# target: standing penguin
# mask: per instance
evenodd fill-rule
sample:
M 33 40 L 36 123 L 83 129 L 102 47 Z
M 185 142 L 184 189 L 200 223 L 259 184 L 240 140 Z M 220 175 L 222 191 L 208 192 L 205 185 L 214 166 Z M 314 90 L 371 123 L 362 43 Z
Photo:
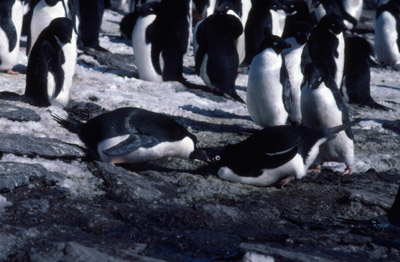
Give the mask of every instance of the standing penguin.
M 72 42 L 73 36 L 73 24 L 71 20 L 67 18 L 56 18 L 51 22 L 49 26 L 45 28 L 39 36 L 32 49 L 28 61 L 26 76 L 26 83 L 25 96 L 32 101 L 33 105 L 44 106 L 54 105 L 64 107 L 68 104 L 73 75 L 75 71 L 76 59 L 77 55 L 76 50 L 76 43 Z M 75 45 L 75 48 L 70 48 L 71 45 Z
M 291 110 L 290 87 L 287 82 L 288 80 L 287 71 L 281 55 L 282 50 L 292 47 L 278 36 L 266 35 L 261 48 L 261 52 L 252 59 L 248 79 L 246 103 L 249 113 L 253 120 L 259 125 L 265 127 L 269 126 L 282 125 L 286 124 L 288 119 L 288 114 Z M 283 80 L 285 81 L 282 85 Z
M 19 74 L 11 69 L 17 64 L 18 58 L 23 18 L 23 4 L 21 0 L 2 0 L 0 4 L 0 71 L 4 71 L 10 74 Z
M 344 59 L 344 41 L 343 32 L 346 28 L 341 17 L 334 14 L 328 14 L 321 19 L 311 35 L 308 44 L 308 50 L 312 62 L 321 63 L 327 67 L 331 76 L 335 79 L 336 84 L 340 89 L 343 75 Z
M 375 52 L 378 59 L 381 63 L 392 66 L 398 71 L 400 68 L 400 40 L 399 36 L 400 28 L 400 2 L 393 0 L 389 1 L 389 2 L 378 7 L 376 14 L 375 35 Z
M 219 12 L 208 17 L 198 26 L 195 37 L 198 46 L 195 58 L 195 66 L 196 72 L 203 80 L 209 88 L 228 95 L 238 101 L 244 103 L 240 96 L 236 93 L 235 86 L 235 82 L 238 74 L 239 58 L 235 43 L 235 40 L 243 33 L 243 28 L 240 19 L 229 11 L 227 13 Z
M 206 154 L 201 150 L 197 148 L 197 139 L 182 126 L 166 115 L 132 107 L 126 107 L 117 109 L 97 116 L 84 123 L 62 119 L 57 116 L 52 116 L 55 120 L 68 130 L 78 134 L 79 138 L 83 141 L 92 154 L 104 162 L 115 164 L 120 163 L 137 163 L 151 161 L 166 157 L 176 157 L 186 159 L 198 159 L 204 161 L 208 161 Z
M 305 79 L 301 95 L 301 105 L 303 124 L 315 127 L 331 127 L 344 124 L 345 126 L 350 122 L 347 108 L 343 101 L 337 86 L 331 77 L 327 69 L 323 64 L 311 63 L 306 66 L 305 71 Z M 343 131 L 337 134 L 335 138 L 321 145 L 319 154 L 314 163 L 318 172 L 321 168 L 321 165 L 327 161 L 341 162 L 345 164 L 346 168 L 343 174 L 351 174 L 354 160 L 354 137 L 350 126 Z
M 312 32 L 313 28 L 309 23 L 303 22 L 297 22 L 294 27 L 293 35 L 287 35 L 286 41 L 291 45 L 291 48 L 285 49 L 282 52 L 283 59 L 286 68 L 288 72 L 288 76 L 290 84 L 291 110 L 289 114 L 289 121 L 294 124 L 301 124 L 301 109 L 300 105 L 301 89 L 301 84 L 303 80 L 303 75 L 301 66 L 302 64 L 302 57 L 304 48 Z
M 247 66 L 248 64 L 249 66 L 253 58 L 261 48 L 261 44 L 264 38 L 264 33 L 267 32 L 270 34 L 279 36 L 283 33 L 284 27 L 284 19 L 282 22 L 282 17 L 285 12 L 283 11 L 284 7 L 276 0 L 252 0 L 252 6 L 248 15 L 247 23 L 246 23 L 244 28 L 245 40 L 245 58 L 243 64 Z
M 350 37 L 345 40 L 346 47 L 345 50 L 345 54 L 344 77 L 341 91 L 346 102 L 351 103 L 368 106 L 374 108 L 384 110 L 388 110 L 389 108 L 379 104 L 371 97 L 370 86 L 370 71 L 369 58 L 372 50 L 368 41 L 361 37 Z
M 214 166 L 218 169 L 218 176 L 223 179 L 234 182 L 237 182 L 259 186 L 267 186 L 275 184 L 287 178 L 295 176 L 298 180 L 305 176 L 309 167 L 314 161 L 318 154 L 321 144 L 334 138 L 337 133 L 349 127 L 358 121 L 355 122 L 330 128 L 321 127 L 293 126 L 288 125 L 280 126 L 267 127 L 251 136 L 245 140 L 234 145 L 229 145 L 223 149 L 222 153 L 213 157 Z
M 344 2 L 347 1 L 354 1 L 354 0 L 315 0 L 314 5 L 315 3 L 316 7 L 314 10 L 314 14 L 318 22 L 319 21 L 326 15 L 333 14 L 334 14 L 342 18 L 343 21 L 348 29 L 353 29 L 356 27 L 358 20 L 350 14 L 347 11 L 344 6 Z M 357 8 L 357 13 L 359 10 L 359 8 Z M 359 1 L 360 0 L 355 0 L 355 1 Z M 350 6 L 352 5 L 347 5 Z

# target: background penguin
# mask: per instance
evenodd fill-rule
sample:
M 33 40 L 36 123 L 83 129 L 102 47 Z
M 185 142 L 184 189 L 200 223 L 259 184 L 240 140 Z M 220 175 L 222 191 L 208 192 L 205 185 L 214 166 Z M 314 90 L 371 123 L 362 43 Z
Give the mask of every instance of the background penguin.
M 243 30 L 241 22 L 238 17 L 230 11 L 227 13 L 220 13 L 209 16 L 199 25 L 195 36 L 198 47 L 195 56 L 195 68 L 196 72 L 203 80 L 209 88 L 228 95 L 239 102 L 245 103 L 236 92 L 235 87 L 235 82 L 238 74 L 239 58 L 236 47 L 235 40 L 242 34 Z
M 76 50 L 76 43 L 72 42 L 73 34 L 73 23 L 67 18 L 56 18 L 51 22 L 49 26 L 42 31 L 32 49 L 28 60 L 26 76 L 26 83 L 25 96 L 32 101 L 32 103 L 38 106 L 48 106 L 51 104 L 63 107 L 68 104 L 73 75 L 75 71 L 76 59 L 77 55 Z M 70 48 L 71 45 L 75 45 L 75 48 Z
M 291 125 L 267 127 L 251 136 L 245 140 L 234 145 L 229 145 L 223 149 L 222 153 L 216 156 L 212 159 L 217 169 L 219 177 L 226 180 L 259 186 L 267 186 L 272 185 L 290 176 L 295 176 L 298 180 L 305 176 L 309 167 L 318 155 L 320 145 L 329 140 L 335 137 L 337 133 L 357 122 L 330 128 L 318 127 L 296 126 L 289 126 Z
M 301 95 L 301 105 L 303 124 L 315 127 L 331 127 L 350 123 L 348 112 L 336 85 L 325 66 L 321 64 L 311 63 L 306 66 L 305 71 L 305 79 Z M 331 161 L 345 163 L 346 168 L 343 174 L 352 174 L 352 165 L 354 161 L 354 137 L 351 128 L 349 127 L 337 134 L 335 138 L 321 145 L 319 154 L 315 162 L 317 171 L 320 171 L 321 165 L 326 161 Z
M 262 45 L 261 52 L 252 59 L 248 78 L 248 82 L 246 102 L 249 114 L 258 125 L 265 127 L 269 126 L 282 125 L 286 124 L 290 110 L 290 85 L 280 82 L 283 80 L 288 81 L 287 71 L 285 65 L 282 61 L 281 51 L 291 46 L 279 37 L 275 36 L 266 35 Z
M 309 24 L 313 27 L 316 23 L 316 22 L 311 15 L 307 4 L 304 0 L 299 0 L 295 1 L 291 1 L 287 6 L 287 10 L 288 14 L 285 21 L 285 25 L 284 30 L 282 34 L 282 38 L 285 39 L 296 34 L 296 24 L 299 22 L 305 22 Z
M 0 70 L 6 72 L 10 74 L 18 74 L 11 69 L 17 64 L 19 51 L 23 17 L 23 5 L 22 1 L 18 0 L 2 0 L 0 3 Z
M 346 27 L 349 29 L 353 29 L 356 27 L 357 23 L 358 20 L 347 12 L 347 11 L 344 7 L 344 2 L 342 2 L 347 0 L 317 0 L 319 1 L 315 1 L 316 7 L 314 10 L 314 14 L 316 17 L 317 21 L 320 21 L 325 15 L 334 14 L 340 17 L 341 17 L 344 22 Z M 354 0 L 350 0 L 348 1 L 352 1 Z
M 385 4 L 379 6 L 376 13 L 375 34 L 375 51 L 377 58 L 381 63 L 392 66 L 398 71 L 400 68 L 400 54 L 399 50 L 400 46 L 400 40 L 399 36 L 400 28 L 400 2 L 392 0 Z
M 358 22 L 360 19 L 362 13 L 364 0 L 342 0 L 344 11 L 352 17 Z M 355 28 L 355 25 L 350 22 L 350 23 L 345 20 L 344 22 L 347 28 L 350 30 Z
M 278 1 L 274 0 L 253 0 L 252 4 L 245 27 L 244 31 L 245 39 L 245 58 L 243 64 L 244 66 L 250 65 L 253 58 L 261 48 L 261 44 L 264 38 L 264 34 L 266 31 L 273 35 L 281 36 L 281 35 L 285 27 L 281 27 L 282 22 L 279 14 L 283 13 L 283 7 Z M 282 30 L 281 32 L 280 27 Z
M 313 28 L 309 23 L 303 22 L 296 22 L 294 29 L 290 31 L 293 32 L 293 35 L 287 35 L 286 41 L 291 45 L 291 48 L 285 49 L 282 52 L 283 59 L 286 68 L 288 72 L 288 76 L 290 84 L 291 110 L 289 114 L 289 121 L 294 124 L 301 124 L 301 110 L 300 106 L 301 90 L 301 84 L 303 80 L 302 65 L 302 57 L 304 48 L 312 32 Z
M 343 75 L 344 59 L 344 41 L 343 32 L 346 28 L 341 17 L 334 14 L 328 14 L 321 19 L 311 35 L 308 44 L 308 50 L 312 62 L 321 63 L 325 65 L 328 69 L 330 74 L 334 79 L 338 87 L 340 89 Z
M 80 18 L 79 29 L 78 44 L 81 49 L 86 47 L 93 48 L 97 50 L 106 52 L 107 50 L 99 45 L 99 41 L 100 29 L 103 17 L 104 11 L 104 0 L 78 0 Z M 74 0 L 72 1 L 78 1 Z
M 372 50 L 368 41 L 361 37 L 350 37 L 345 39 L 345 55 L 344 76 L 341 90 L 345 101 L 349 103 L 363 105 L 382 110 L 388 110 L 389 108 L 375 102 L 371 96 L 370 87 L 370 69 L 369 60 Z
M 195 136 L 187 131 L 184 127 L 165 115 L 138 108 L 128 107 L 126 108 L 120 108 L 97 116 L 84 123 L 62 119 L 57 116 L 52 117 L 70 132 L 77 133 L 88 149 L 104 162 L 115 164 L 120 163 L 137 163 L 155 160 L 166 157 L 176 157 L 186 159 L 198 159 L 206 162 L 208 159 L 205 153 L 197 148 L 197 140 Z

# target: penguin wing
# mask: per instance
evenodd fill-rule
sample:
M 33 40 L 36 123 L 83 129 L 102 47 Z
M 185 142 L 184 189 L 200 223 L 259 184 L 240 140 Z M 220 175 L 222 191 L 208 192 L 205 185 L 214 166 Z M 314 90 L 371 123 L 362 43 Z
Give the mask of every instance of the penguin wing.
M 5 32 L 7 36 L 9 45 L 9 52 L 12 52 L 16 46 L 17 42 L 17 34 L 16 29 L 14 25 L 11 21 L 11 17 L 8 21 L 8 19 L 1 19 L 0 22 L 0 26 Z
M 198 76 L 200 73 L 200 69 L 203 62 L 204 57 L 207 51 L 206 44 L 205 40 L 206 41 L 205 37 L 204 28 L 206 25 L 206 23 L 202 22 L 198 27 L 195 37 L 198 44 L 198 48 L 195 57 L 195 71 Z
M 139 134 L 131 134 L 127 139 L 121 142 L 116 145 L 109 148 L 103 151 L 104 154 L 110 156 L 116 156 L 125 155 L 135 151 L 140 148 L 149 148 L 159 143 L 161 141 L 159 141 L 155 138 L 151 136 Z
M 298 152 L 298 148 L 296 145 L 294 146 L 281 151 L 271 152 L 264 152 L 254 159 L 254 164 L 253 168 L 261 170 L 262 169 L 272 169 L 277 168 L 285 164 L 295 157 Z
M 291 102 L 292 101 L 291 94 L 291 85 L 289 79 L 289 75 L 286 66 L 285 60 L 283 56 L 282 57 L 282 64 L 280 74 L 280 81 L 283 87 L 283 94 L 282 92 L 283 98 L 282 96 L 284 106 L 286 111 L 289 113 L 293 112 L 292 111 L 292 107 Z

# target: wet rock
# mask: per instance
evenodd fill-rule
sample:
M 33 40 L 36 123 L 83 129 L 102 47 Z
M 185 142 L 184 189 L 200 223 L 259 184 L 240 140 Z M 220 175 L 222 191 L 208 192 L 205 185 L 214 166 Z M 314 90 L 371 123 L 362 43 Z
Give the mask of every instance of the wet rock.
M 17 106 L 6 103 L 2 103 L 0 100 L 0 118 L 6 118 L 12 121 L 20 121 L 18 122 L 31 121 L 38 122 L 42 119 L 41 118 L 36 112 L 30 109 Z
M 64 175 L 59 173 L 51 172 L 47 171 L 44 167 L 38 164 L 31 164 L 8 162 L 0 162 L 0 192 L 7 192 L 12 190 L 15 188 L 29 185 L 32 180 L 36 180 L 42 178 L 44 178 L 49 181 L 61 181 L 65 179 Z
M 96 176 L 104 180 L 104 184 L 109 195 L 113 199 L 117 199 L 122 201 L 143 200 L 151 201 L 163 198 L 168 195 L 175 194 L 176 189 L 162 181 L 153 181 L 150 179 L 129 171 L 121 167 L 115 166 L 106 163 L 96 162 L 89 165 L 89 169 Z
M 16 241 L 17 241 L 17 237 L 15 236 L 0 232 L 0 261 L 6 261 L 8 256 L 8 255 L 15 245 Z
M 65 143 L 58 139 L 50 138 L 44 138 L 40 137 L 30 136 L 15 134 L 0 134 L 0 152 L 13 154 L 21 156 L 27 156 L 31 157 L 38 156 L 49 159 L 74 159 L 81 158 L 85 157 L 85 153 L 83 149 L 75 145 Z

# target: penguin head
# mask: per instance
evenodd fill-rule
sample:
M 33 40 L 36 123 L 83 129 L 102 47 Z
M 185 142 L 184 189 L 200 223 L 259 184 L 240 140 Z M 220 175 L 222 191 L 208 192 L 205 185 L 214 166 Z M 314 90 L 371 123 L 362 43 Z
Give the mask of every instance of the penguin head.
M 337 35 L 343 32 L 347 29 L 341 17 L 335 14 L 327 14 L 322 18 L 317 26 L 323 27 Z
M 71 42 L 73 29 L 73 24 L 71 20 L 67 18 L 61 17 L 53 20 L 50 24 L 47 29 L 50 34 L 55 36 L 56 40 L 62 44 L 66 44 Z
M 242 15 L 242 6 L 241 1 L 237 0 L 220 0 L 217 5 L 215 9 L 215 13 L 218 14 L 224 14 L 228 13 L 229 10 L 232 10 L 237 16 L 241 17 Z
M 308 88 L 311 89 L 316 89 L 320 86 L 322 82 L 326 82 L 329 81 L 329 72 L 327 68 L 322 64 L 318 63 L 310 63 L 305 67 L 304 72 L 304 78 L 303 82 L 301 86 L 303 87 L 307 82 L 308 84 Z
M 148 15 L 155 14 L 157 11 L 160 4 L 160 2 L 148 2 L 146 3 L 138 4 L 136 5 L 136 9 L 139 15 L 143 17 Z
M 286 13 L 289 15 L 294 15 L 298 13 L 302 14 L 306 14 L 310 12 L 309 11 L 307 3 L 304 1 L 292 1 L 288 3 L 286 7 Z
M 267 33 L 261 45 L 261 50 L 259 51 L 262 51 L 268 48 L 272 48 L 276 54 L 280 54 L 282 51 L 283 50 L 291 47 L 291 46 L 288 42 L 284 41 L 281 37 L 274 35 L 269 34 Z
M 309 23 L 305 22 L 297 22 L 295 26 L 295 38 L 297 42 L 297 43 L 302 45 L 306 43 L 308 40 L 313 30 L 313 28 Z
M 211 161 L 208 157 L 205 151 L 200 149 L 197 143 L 197 137 L 190 133 L 188 133 L 188 137 L 193 141 L 194 147 L 193 151 L 189 154 L 189 160 L 201 160 L 201 161 L 210 163 Z

